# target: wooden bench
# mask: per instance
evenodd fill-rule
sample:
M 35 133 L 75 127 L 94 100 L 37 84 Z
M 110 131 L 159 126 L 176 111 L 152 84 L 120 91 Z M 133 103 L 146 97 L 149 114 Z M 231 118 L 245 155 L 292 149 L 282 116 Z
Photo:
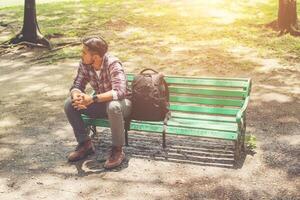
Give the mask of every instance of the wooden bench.
M 155 132 L 163 134 L 163 146 L 165 148 L 166 134 L 182 135 L 191 136 L 195 136 L 233 141 L 235 146 L 234 155 L 235 162 L 240 158 L 240 154 L 244 147 L 246 124 L 246 109 L 249 101 L 249 97 L 251 89 L 251 79 L 241 78 L 208 78 L 196 77 L 174 76 L 166 76 L 165 79 L 168 84 L 170 93 L 170 103 L 171 117 L 165 125 L 164 122 L 140 121 L 132 120 L 130 124 L 126 123 L 125 128 L 125 133 L 126 145 L 128 145 L 128 131 L 131 130 L 147 132 Z M 105 127 L 109 127 L 108 119 L 95 119 L 82 115 L 82 117 L 86 125 L 89 126 L 94 133 L 96 132 L 96 126 Z M 133 74 L 127 74 L 128 81 L 131 82 L 134 76 Z

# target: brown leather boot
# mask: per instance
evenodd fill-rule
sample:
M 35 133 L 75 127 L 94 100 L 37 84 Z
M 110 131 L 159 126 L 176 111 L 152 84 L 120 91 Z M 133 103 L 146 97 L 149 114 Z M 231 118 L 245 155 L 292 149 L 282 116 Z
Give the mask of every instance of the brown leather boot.
M 116 167 L 120 165 L 124 159 L 125 157 L 125 153 L 123 151 L 122 146 L 113 146 L 105 163 L 104 166 L 107 169 L 111 169 Z
M 95 153 L 95 149 L 93 145 L 91 140 L 88 140 L 84 142 L 79 144 L 78 145 L 75 150 L 76 151 L 71 152 L 68 157 L 68 161 L 71 162 L 77 161 L 84 158 L 88 155 Z

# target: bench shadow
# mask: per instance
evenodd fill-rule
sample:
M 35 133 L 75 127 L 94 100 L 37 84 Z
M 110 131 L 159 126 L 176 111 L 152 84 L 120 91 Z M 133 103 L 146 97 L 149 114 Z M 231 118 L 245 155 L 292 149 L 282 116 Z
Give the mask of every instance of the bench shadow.
M 172 135 L 167 135 L 166 142 L 167 147 L 164 149 L 162 146 L 162 134 L 130 131 L 129 134 L 129 146 L 125 146 L 124 150 L 126 154 L 126 159 L 122 165 L 112 170 L 105 170 L 103 166 L 106 158 L 105 156 L 107 151 L 111 145 L 111 136 L 109 128 L 97 128 L 97 134 L 94 134 L 92 138 L 96 148 L 96 154 L 92 157 L 86 159 L 75 164 L 80 175 L 87 175 L 93 173 L 100 173 L 108 171 L 120 171 L 128 167 L 128 163 L 131 158 L 137 158 L 160 161 L 178 163 L 189 164 L 203 166 L 211 166 L 225 168 L 242 168 L 246 157 L 249 152 L 242 153 L 241 158 L 235 165 L 234 162 L 234 146 L 232 141 L 228 141 L 204 138 Z

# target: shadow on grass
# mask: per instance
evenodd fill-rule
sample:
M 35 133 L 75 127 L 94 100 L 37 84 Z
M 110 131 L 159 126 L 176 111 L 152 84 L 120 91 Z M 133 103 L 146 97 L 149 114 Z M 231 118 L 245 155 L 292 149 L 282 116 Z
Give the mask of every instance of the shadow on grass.
M 284 189 L 279 189 L 279 191 L 258 190 L 254 188 L 246 191 L 241 188 L 234 185 L 228 184 L 224 185 L 220 185 L 219 180 L 228 181 L 230 182 L 230 178 L 224 175 L 216 179 L 209 177 L 198 179 L 191 179 L 188 183 L 183 185 L 179 184 L 174 185 L 174 187 L 180 187 L 177 193 L 173 194 L 175 200 L 188 199 L 220 199 L 241 200 L 260 199 L 283 200 L 299 200 L 298 196 L 296 192 L 290 192 Z
M 280 97 L 275 94 L 282 94 L 282 98 L 285 91 L 280 92 L 276 91 L 272 91 L 259 96 L 264 100 L 257 104 L 253 105 L 250 104 L 249 115 L 249 123 L 250 127 L 255 127 L 255 130 L 250 130 L 250 133 L 256 135 L 257 139 L 262 142 L 261 148 L 263 161 L 269 168 L 282 170 L 287 173 L 288 178 L 293 179 L 300 175 L 300 153 L 299 142 L 300 128 L 299 124 L 300 120 L 300 101 L 296 98 L 289 98 L 287 102 L 280 102 Z M 265 97 L 272 97 L 268 94 L 273 94 L 272 96 L 276 100 L 269 100 Z

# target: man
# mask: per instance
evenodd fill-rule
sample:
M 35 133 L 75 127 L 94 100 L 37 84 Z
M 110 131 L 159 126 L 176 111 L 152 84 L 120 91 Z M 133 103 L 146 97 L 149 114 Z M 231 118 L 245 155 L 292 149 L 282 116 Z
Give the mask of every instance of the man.
M 119 166 L 125 158 L 125 155 L 122 148 L 124 144 L 124 118 L 130 115 L 131 108 L 130 93 L 127 82 L 125 73 L 122 65 L 119 59 L 107 53 L 108 46 L 104 39 L 97 37 L 90 37 L 83 40 L 82 60 L 79 64 L 77 75 L 70 90 L 70 97 L 66 100 L 64 109 L 69 122 L 73 129 L 78 145 L 75 150 L 69 154 L 68 159 L 71 162 L 85 158 L 86 156 L 95 152 L 95 150 L 90 138 L 86 131 L 85 125 L 81 117 L 82 113 L 94 118 L 108 118 L 110 125 L 112 136 L 112 146 L 107 159 L 104 165 L 105 168 L 110 169 Z M 88 82 L 97 94 L 91 95 L 85 94 L 85 88 Z

